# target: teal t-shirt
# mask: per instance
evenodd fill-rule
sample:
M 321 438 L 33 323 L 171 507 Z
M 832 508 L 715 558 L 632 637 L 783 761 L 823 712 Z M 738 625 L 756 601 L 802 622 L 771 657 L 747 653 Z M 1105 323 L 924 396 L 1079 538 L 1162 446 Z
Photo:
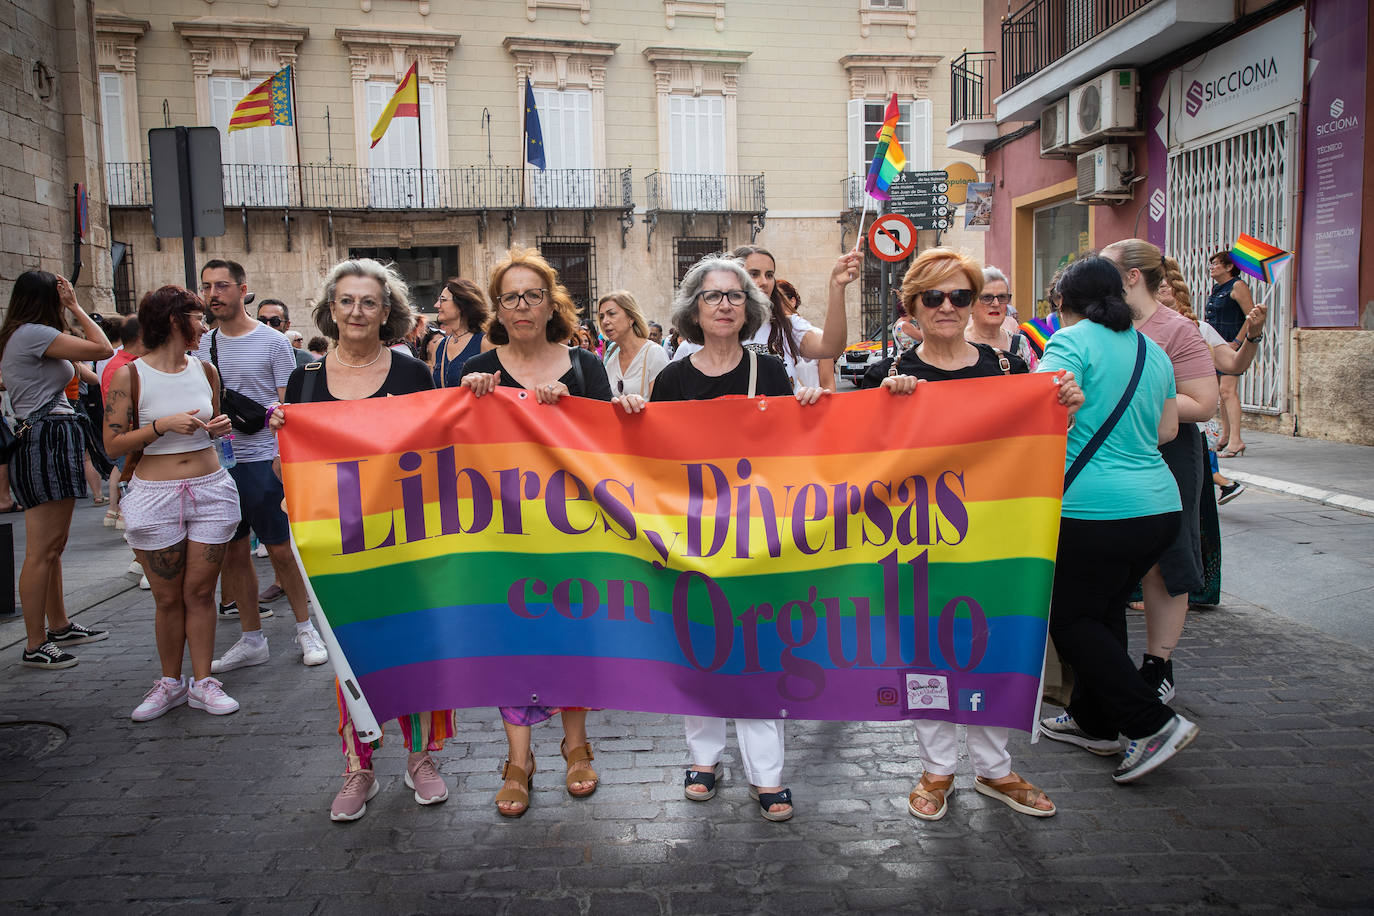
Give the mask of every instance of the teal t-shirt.
M 1146 358 L 1138 388 L 1121 418 L 1064 496 L 1062 515 L 1080 519 L 1119 519 L 1160 514 L 1182 509 L 1178 486 L 1158 450 L 1158 428 L 1165 400 L 1176 396 L 1173 367 L 1163 349 L 1146 338 Z M 1066 471 L 1120 401 L 1133 372 L 1137 351 L 1137 332 L 1132 329 L 1118 332 L 1086 319 L 1053 333 L 1037 371 L 1071 370 L 1086 396 L 1076 416 L 1076 424 L 1068 433 Z

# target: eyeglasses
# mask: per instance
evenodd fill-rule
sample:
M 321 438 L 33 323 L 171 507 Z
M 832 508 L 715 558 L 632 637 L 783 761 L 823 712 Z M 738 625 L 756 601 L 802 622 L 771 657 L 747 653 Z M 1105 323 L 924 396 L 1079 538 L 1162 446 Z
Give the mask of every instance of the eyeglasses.
M 923 306 L 930 309 L 938 309 L 946 299 L 956 308 L 965 308 L 971 306 L 974 296 L 972 289 L 957 289 L 947 293 L 940 290 L 926 290 L 921 293 L 919 298 Z
M 739 306 L 746 302 L 748 297 L 746 292 L 742 290 L 721 291 L 717 290 L 706 290 L 698 293 L 698 298 L 709 306 L 716 307 L 720 305 L 723 299 L 728 301 L 730 305 Z
M 519 308 L 522 301 L 531 308 L 536 308 L 542 304 L 548 289 L 537 288 L 526 290 L 520 293 L 510 292 L 501 295 L 498 300 L 501 307 L 511 311 Z
M 341 297 L 334 300 L 334 304 L 344 311 L 351 311 L 359 307 L 364 313 L 376 313 L 383 305 L 382 300 L 371 297 L 365 297 L 361 299 L 355 299 L 351 297 Z
M 986 305 L 990 305 L 995 301 L 1003 305 L 1009 304 L 1012 299 L 1012 295 L 1008 293 L 995 295 L 991 294 L 983 294 L 978 297 L 980 303 Z
M 265 316 L 259 316 L 258 321 L 264 324 L 266 324 L 276 329 L 280 329 L 284 322 L 282 318 L 278 316 L 273 316 L 269 317 Z
M 200 287 L 201 293 L 207 293 L 213 290 L 215 293 L 223 293 L 237 285 L 227 281 L 220 281 L 212 284 L 207 282 L 203 282 Z

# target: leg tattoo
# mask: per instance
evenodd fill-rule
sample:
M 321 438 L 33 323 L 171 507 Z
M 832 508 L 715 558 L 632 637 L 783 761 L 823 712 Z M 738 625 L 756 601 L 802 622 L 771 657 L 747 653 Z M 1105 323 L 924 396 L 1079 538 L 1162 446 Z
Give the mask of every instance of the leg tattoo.
M 171 580 L 181 575 L 184 571 L 186 554 L 186 541 L 179 544 L 160 550 L 146 552 L 150 571 L 162 579 Z

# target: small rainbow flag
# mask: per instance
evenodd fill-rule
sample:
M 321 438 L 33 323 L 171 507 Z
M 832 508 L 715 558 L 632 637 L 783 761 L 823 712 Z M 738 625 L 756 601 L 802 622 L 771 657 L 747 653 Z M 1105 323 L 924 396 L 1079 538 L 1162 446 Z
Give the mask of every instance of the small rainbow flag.
M 1043 356 L 1047 342 L 1054 332 L 1060 329 L 1061 325 L 1059 312 L 1051 312 L 1046 318 L 1034 318 L 1020 324 L 1018 329 L 1025 334 L 1037 356 L 1037 358 Z
M 264 126 L 289 126 L 293 124 L 292 67 L 288 65 L 260 84 L 245 96 L 235 107 L 230 116 L 227 132 Z
M 1230 253 L 1233 263 L 1238 270 L 1257 279 L 1273 283 L 1292 256 L 1290 253 L 1245 234 L 1240 234 Z
M 907 161 L 896 135 L 896 129 L 900 113 L 896 92 L 893 92 L 886 109 L 884 122 L 879 132 L 875 155 L 867 175 L 866 188 L 868 195 L 878 200 L 890 200 L 890 186 L 900 175 L 906 165 Z
M 1048 373 L 924 384 L 906 398 L 868 390 L 805 408 L 789 397 L 662 403 L 629 418 L 610 404 L 570 397 L 551 407 L 508 387 L 479 399 L 462 390 L 292 406 L 279 441 L 293 543 L 322 617 L 320 628 L 360 735 L 391 718 L 440 708 L 537 704 L 721 716 L 846 720 L 933 718 L 1030 730 L 1035 726 L 1061 507 L 1066 421 Z
M 370 135 L 372 140 L 371 146 L 375 147 L 381 140 L 394 118 L 403 117 L 419 118 L 418 61 L 415 61 L 405 73 L 396 91 L 382 112 Z

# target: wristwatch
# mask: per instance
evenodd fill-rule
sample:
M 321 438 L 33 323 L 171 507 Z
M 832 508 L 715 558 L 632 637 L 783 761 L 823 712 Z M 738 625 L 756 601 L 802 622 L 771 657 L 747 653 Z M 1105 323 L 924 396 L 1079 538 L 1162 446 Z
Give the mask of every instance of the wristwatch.
M 1256 343 L 1262 340 L 1262 334 L 1252 337 L 1247 335 L 1245 339 L 1249 342 Z

